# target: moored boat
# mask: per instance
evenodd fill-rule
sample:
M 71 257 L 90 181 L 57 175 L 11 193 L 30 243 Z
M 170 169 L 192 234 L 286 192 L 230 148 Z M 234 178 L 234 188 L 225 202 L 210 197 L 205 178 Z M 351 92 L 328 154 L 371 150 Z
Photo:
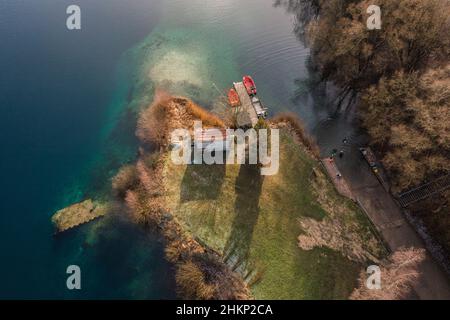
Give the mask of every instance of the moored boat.
M 249 75 L 243 77 L 243 82 L 248 94 L 251 96 L 253 96 L 257 94 L 257 91 L 255 83 L 251 76 L 247 76 Z
M 239 96 L 235 89 L 233 88 L 231 88 L 228 92 L 228 97 L 229 103 L 231 106 L 232 107 L 236 107 L 240 106 L 241 102 L 240 101 Z

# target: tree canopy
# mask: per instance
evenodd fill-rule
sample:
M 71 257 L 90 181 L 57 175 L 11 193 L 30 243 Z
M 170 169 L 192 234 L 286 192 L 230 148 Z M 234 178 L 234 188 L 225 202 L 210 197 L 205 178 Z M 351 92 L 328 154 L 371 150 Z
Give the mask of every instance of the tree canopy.
M 319 68 L 322 79 L 334 81 L 342 90 L 342 94 L 338 102 L 338 106 L 352 93 L 354 97 L 362 90 L 376 83 L 383 77 L 392 77 L 397 71 L 411 72 L 423 69 L 432 61 L 446 59 L 450 54 L 450 35 L 448 31 L 450 27 L 450 5 L 448 1 L 442 0 L 400 0 L 396 1 L 386 0 L 377 0 L 376 4 L 380 6 L 382 11 L 382 30 L 369 30 L 366 25 L 368 16 L 366 10 L 374 1 L 327 0 L 329 1 L 320 1 L 318 18 L 311 21 L 308 27 L 308 42 L 311 47 L 313 60 Z

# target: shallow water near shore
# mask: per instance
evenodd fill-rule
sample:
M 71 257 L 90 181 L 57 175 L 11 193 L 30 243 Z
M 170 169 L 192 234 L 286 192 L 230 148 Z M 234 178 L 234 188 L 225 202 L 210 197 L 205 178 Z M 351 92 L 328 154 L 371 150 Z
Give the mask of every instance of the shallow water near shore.
M 281 7 L 273 7 L 273 0 L 186 1 L 182 0 L 78 1 L 83 13 L 82 31 L 72 33 L 65 29 L 65 9 L 71 2 L 45 0 L 38 3 L 1 2 L 0 7 L 0 34 L 4 42 L 0 56 L 1 69 L 0 80 L 0 137 L 2 152 L 0 160 L 2 201 L 0 205 L 1 259 L 0 271 L 3 276 L 0 286 L 0 298 L 121 298 L 154 299 L 175 298 L 173 273 L 169 264 L 165 262 L 162 246 L 156 233 L 133 225 L 119 214 L 55 236 L 50 221 L 53 211 L 88 197 L 104 197 L 108 191 L 109 179 L 122 164 L 134 160 L 136 153 L 136 140 L 134 136 L 134 112 L 150 103 L 155 88 L 161 87 L 175 94 L 184 95 L 210 109 L 214 101 L 245 74 L 251 74 L 256 81 L 261 99 L 269 108 L 272 115 L 280 111 L 293 111 L 301 116 L 310 132 L 317 137 L 324 153 L 340 142 L 341 137 L 352 137 L 352 126 L 347 123 L 339 126 L 329 115 L 326 100 L 321 105 L 320 92 L 315 94 L 303 83 L 309 76 L 306 64 L 309 53 L 293 32 L 295 19 Z M 67 290 L 65 284 L 67 265 L 78 264 L 82 271 L 82 290 L 76 292 Z M 250 10 L 242 10 L 243 2 Z

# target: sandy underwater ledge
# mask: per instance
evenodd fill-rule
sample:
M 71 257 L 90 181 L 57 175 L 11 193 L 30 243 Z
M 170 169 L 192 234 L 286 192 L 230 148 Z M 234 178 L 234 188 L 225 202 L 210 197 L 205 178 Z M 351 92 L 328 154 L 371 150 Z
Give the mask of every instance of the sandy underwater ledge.
M 110 208 L 109 204 L 91 200 L 92 199 L 87 199 L 87 200 L 71 205 L 58 211 L 52 216 L 51 220 L 55 227 L 55 233 L 62 232 L 106 215 Z

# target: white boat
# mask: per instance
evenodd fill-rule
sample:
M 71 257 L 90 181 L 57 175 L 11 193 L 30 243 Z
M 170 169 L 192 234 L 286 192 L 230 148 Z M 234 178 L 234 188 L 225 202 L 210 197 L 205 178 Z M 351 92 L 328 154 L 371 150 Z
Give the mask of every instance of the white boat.
M 251 100 L 252 104 L 259 119 L 260 118 L 264 118 L 264 120 L 267 116 L 267 108 L 263 107 L 262 103 L 261 102 L 257 96 L 256 95 L 251 98 Z

